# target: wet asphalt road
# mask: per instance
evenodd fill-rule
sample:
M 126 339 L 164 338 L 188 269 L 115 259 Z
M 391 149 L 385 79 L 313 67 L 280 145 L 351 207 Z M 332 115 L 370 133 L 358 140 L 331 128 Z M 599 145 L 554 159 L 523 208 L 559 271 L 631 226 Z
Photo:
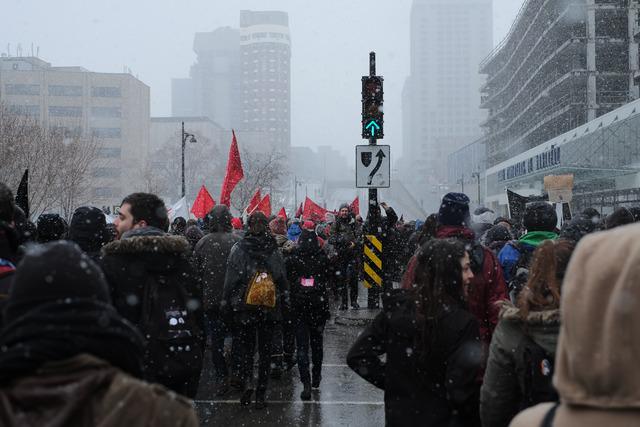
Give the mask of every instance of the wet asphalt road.
M 270 381 L 267 396 L 268 405 L 265 409 L 256 409 L 254 405 L 243 407 L 239 404 L 239 393 L 229 393 L 222 398 L 216 397 L 211 362 L 207 357 L 198 395 L 195 401 L 197 411 L 202 426 L 294 426 L 358 426 L 375 427 L 384 425 L 384 416 L 383 393 L 363 380 L 347 367 L 345 360 L 348 349 L 363 327 L 335 324 L 333 319 L 327 325 L 325 332 L 325 344 L 321 386 L 319 390 L 314 390 L 311 401 L 303 402 L 299 397 L 302 388 L 296 367 L 284 373 L 281 379 Z

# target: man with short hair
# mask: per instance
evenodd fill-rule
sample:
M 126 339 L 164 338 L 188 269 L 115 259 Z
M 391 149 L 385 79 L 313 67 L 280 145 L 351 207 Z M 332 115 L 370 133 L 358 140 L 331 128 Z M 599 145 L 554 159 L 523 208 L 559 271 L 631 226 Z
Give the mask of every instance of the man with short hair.
M 331 231 L 329 241 L 335 248 L 337 252 L 336 280 L 340 289 L 341 301 L 340 310 L 348 310 L 349 296 L 351 300 L 351 308 L 356 309 L 360 307 L 357 301 L 358 295 L 358 282 L 352 278 L 357 274 L 356 265 L 357 241 L 355 220 L 352 215 L 349 205 L 345 203 L 340 206 L 336 220 L 331 227 Z
M 188 397 L 194 398 L 197 391 L 204 350 L 204 321 L 199 280 L 190 262 L 190 243 L 182 236 L 173 236 L 166 234 L 169 224 L 166 208 L 163 201 L 155 195 L 146 193 L 134 193 L 124 199 L 115 223 L 119 239 L 103 247 L 102 267 L 110 287 L 113 303 L 119 313 L 138 327 L 146 338 L 144 374 L 146 380 L 162 384 Z
M 118 235 L 119 240 L 125 232 L 135 229 L 147 227 L 153 227 L 166 232 L 169 226 L 168 214 L 165 204 L 159 197 L 154 194 L 146 193 L 133 193 L 124 198 L 119 211 L 118 216 L 114 222 Z

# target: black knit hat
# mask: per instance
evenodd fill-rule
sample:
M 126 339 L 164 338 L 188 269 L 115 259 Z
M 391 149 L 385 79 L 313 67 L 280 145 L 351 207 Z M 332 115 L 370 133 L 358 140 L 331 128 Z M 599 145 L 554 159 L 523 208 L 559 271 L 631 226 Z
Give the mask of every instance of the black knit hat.
M 458 226 L 469 225 L 470 221 L 469 206 L 470 199 L 464 193 L 448 193 L 443 198 L 438 214 L 438 223 L 441 225 Z
M 6 304 L 4 314 L 5 325 L 41 305 L 51 302 L 78 299 L 89 299 L 106 303 L 110 303 L 110 298 L 106 281 L 100 268 L 74 243 L 66 241 L 59 241 L 40 245 L 35 245 L 28 251 L 18 266 Z
M 555 207 L 547 202 L 541 201 L 537 201 L 526 204 L 523 219 L 523 225 L 528 232 L 537 231 L 544 231 L 551 232 L 555 230 L 557 226 L 557 216 Z
M 96 242 L 100 246 L 104 243 L 108 234 L 106 230 L 106 221 L 104 213 L 96 207 L 84 206 L 76 209 L 72 217 L 68 235 L 69 239 L 76 242 L 83 242 L 87 241 Z
M 40 243 L 45 243 L 62 239 L 65 235 L 68 227 L 66 222 L 60 215 L 51 213 L 47 214 L 43 214 L 38 217 L 37 224 L 37 241 Z

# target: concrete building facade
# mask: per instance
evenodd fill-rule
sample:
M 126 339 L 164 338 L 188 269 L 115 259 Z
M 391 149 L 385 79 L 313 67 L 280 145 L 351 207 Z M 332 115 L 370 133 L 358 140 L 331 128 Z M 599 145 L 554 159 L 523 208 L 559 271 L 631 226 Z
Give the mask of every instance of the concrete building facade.
M 638 41 L 633 38 L 638 31 L 638 0 L 633 0 L 527 0 L 522 7 L 507 37 L 481 64 L 481 72 L 488 76 L 482 91 L 482 107 L 488 111 L 489 117 L 483 125 L 486 135 L 488 167 L 494 166 L 638 98 L 639 94 L 634 78 L 639 69 Z
M 132 184 L 139 181 L 138 173 L 148 154 L 150 108 L 149 87 L 130 74 L 91 72 L 81 67 L 56 67 L 41 59 L 33 57 L 1 57 L 0 62 L 0 101 L 13 111 L 34 117 L 46 129 L 59 131 L 70 137 L 92 137 L 101 140 L 97 159 L 108 166 L 94 167 L 91 171 L 91 201 L 98 207 L 119 205 L 122 198 L 133 190 Z
M 447 183 L 447 158 L 450 153 L 480 137 L 481 133 L 480 123 L 486 118 L 486 113 L 480 109 L 480 88 L 484 80 L 478 73 L 478 67 L 482 59 L 490 52 L 492 45 L 492 0 L 414 0 L 411 12 L 411 70 L 403 91 L 403 160 L 401 164 L 404 174 L 401 178 L 419 199 L 438 200 L 440 196 L 438 188 Z

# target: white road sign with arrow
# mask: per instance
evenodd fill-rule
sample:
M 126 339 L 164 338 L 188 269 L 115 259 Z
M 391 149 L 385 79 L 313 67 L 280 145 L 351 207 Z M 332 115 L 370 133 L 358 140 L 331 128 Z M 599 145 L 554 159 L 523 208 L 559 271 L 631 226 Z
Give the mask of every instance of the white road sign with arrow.
M 356 188 L 390 188 L 390 145 L 356 145 Z

